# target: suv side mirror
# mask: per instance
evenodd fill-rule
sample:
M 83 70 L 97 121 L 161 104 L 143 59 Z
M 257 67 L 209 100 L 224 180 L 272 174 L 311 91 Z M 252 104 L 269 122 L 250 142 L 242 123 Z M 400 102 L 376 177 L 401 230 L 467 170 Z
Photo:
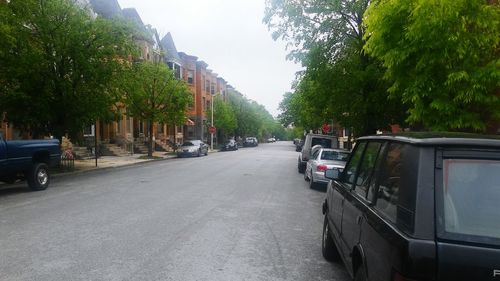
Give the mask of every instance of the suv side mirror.
M 340 173 L 339 169 L 335 168 L 331 169 L 327 169 L 325 172 L 325 178 L 326 178 L 333 180 L 339 180 L 340 178 Z

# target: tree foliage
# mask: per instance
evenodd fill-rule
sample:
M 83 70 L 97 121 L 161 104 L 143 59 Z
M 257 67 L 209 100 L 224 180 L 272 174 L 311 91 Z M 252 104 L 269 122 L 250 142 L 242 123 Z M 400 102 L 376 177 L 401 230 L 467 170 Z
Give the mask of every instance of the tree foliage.
M 116 81 L 121 79 L 125 64 L 123 58 L 127 58 L 137 50 L 132 38 L 129 26 L 119 21 L 109 21 L 101 18 L 93 19 L 87 11 L 77 6 L 73 1 L 57 0 L 12 0 L 0 5 L 0 34 L 1 38 L 0 49 L 0 80 L 2 85 L 0 89 L 0 112 L 7 112 L 7 121 L 23 131 L 31 132 L 34 136 L 51 133 L 59 138 L 64 134 L 77 135 L 83 128 L 97 119 L 105 120 L 110 118 L 110 108 L 119 98 L 116 94 Z
M 149 130 L 148 156 L 152 157 L 153 135 L 153 124 L 156 122 L 177 125 L 181 125 L 185 123 L 186 119 L 186 110 L 188 106 L 192 101 L 192 96 L 187 86 L 183 80 L 176 79 L 172 71 L 164 64 L 160 62 L 141 62 L 133 65 L 129 72 L 130 76 L 124 82 L 123 90 L 124 101 L 129 114 L 134 117 L 148 122 Z
M 279 135 L 283 134 L 283 128 L 277 120 L 261 105 L 238 94 L 228 94 L 228 103 L 232 110 L 235 114 L 237 126 L 235 130 L 234 129 L 235 136 L 240 137 L 254 136 L 262 140 L 279 134 Z
M 415 124 L 421 123 L 426 127 L 437 130 L 459 129 L 484 131 L 490 122 L 500 121 L 500 58 L 500 9 L 498 2 L 490 4 L 483 0 L 419 0 L 415 1 L 401 0 L 379 0 L 372 3 L 366 14 L 365 22 L 367 29 L 365 51 L 381 60 L 386 68 L 385 76 L 391 83 L 390 92 L 396 97 L 403 100 L 410 108 L 408 121 Z
M 229 136 L 234 135 L 234 132 L 237 127 L 237 123 L 236 116 L 232 107 L 227 103 L 219 96 L 215 96 L 213 100 L 214 118 L 214 122 L 213 126 L 215 126 L 218 130 L 217 132 L 221 139 L 225 139 Z M 207 112 L 207 116 L 212 116 L 211 107 Z
M 364 28 L 362 24 L 363 15 L 369 2 L 368 0 L 317 0 L 295 1 L 273 0 L 268 2 L 264 20 L 274 32 L 272 37 L 288 40 L 293 49 L 289 55 L 302 63 L 305 69 L 296 83 L 294 94 L 287 94 L 281 105 L 281 121 L 286 125 L 293 123 L 306 129 L 317 129 L 324 123 L 338 122 L 345 127 L 354 128 L 354 132 L 358 135 L 373 133 L 378 129 L 387 127 L 392 123 L 401 123 L 404 119 L 404 109 L 398 99 L 389 100 L 385 85 L 381 78 L 383 73 L 381 63 L 366 56 L 362 50 L 364 43 Z

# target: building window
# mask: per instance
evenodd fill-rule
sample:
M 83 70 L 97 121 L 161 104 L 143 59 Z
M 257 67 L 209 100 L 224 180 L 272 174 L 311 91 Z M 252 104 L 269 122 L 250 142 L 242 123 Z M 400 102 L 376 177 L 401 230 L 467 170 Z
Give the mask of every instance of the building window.
M 177 64 L 175 64 L 174 67 L 174 72 L 175 78 L 180 79 L 181 79 L 181 66 Z
M 188 84 L 193 84 L 194 82 L 194 71 L 192 70 L 188 70 L 188 75 L 187 80 Z
M 206 112 L 207 109 L 206 104 L 206 98 L 205 97 L 201 98 L 203 99 L 203 108 Z
M 206 103 L 206 107 L 207 109 L 211 109 L 210 105 L 211 107 L 211 105 L 210 101 L 207 101 Z
M 213 95 L 215 94 L 215 83 L 211 83 L 210 93 Z
M 95 126 L 93 125 L 89 125 L 91 126 L 88 126 L 84 128 L 84 133 L 83 131 L 84 136 L 94 136 L 95 134 Z
M 208 93 L 210 93 L 210 82 L 209 80 L 205 80 L 205 91 Z

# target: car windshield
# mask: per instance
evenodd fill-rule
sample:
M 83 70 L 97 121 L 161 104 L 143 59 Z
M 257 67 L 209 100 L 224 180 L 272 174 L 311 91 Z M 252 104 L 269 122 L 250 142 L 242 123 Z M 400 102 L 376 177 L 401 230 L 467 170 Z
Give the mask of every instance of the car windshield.
M 193 146 L 197 145 L 193 142 L 189 141 L 185 142 L 181 145 L 184 146 Z
M 444 161 L 443 186 L 443 196 L 444 228 L 445 232 L 461 235 L 500 239 L 500 221 L 499 217 L 500 211 L 500 204 L 498 204 L 498 198 L 500 198 L 500 160 L 479 160 L 449 159 Z
M 343 162 L 347 161 L 349 154 L 348 152 L 330 151 L 323 151 L 322 155 L 321 156 L 321 160 L 326 160 L 345 161 Z

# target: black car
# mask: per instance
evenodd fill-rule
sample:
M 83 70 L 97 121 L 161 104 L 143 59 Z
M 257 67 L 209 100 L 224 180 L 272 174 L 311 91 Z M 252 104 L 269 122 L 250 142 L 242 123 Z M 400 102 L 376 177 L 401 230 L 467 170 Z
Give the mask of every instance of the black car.
M 343 260 L 349 272 L 356 281 L 364 280 L 465 281 L 500 280 L 500 197 L 500 139 L 468 134 L 437 134 L 423 133 L 394 136 L 360 137 L 342 173 L 337 170 L 327 170 L 326 176 L 331 179 L 323 206 L 324 220 L 322 246 L 323 256 L 329 260 Z
M 229 141 L 221 146 L 221 150 L 223 151 L 238 150 L 238 145 L 236 141 L 234 140 L 229 140 Z

